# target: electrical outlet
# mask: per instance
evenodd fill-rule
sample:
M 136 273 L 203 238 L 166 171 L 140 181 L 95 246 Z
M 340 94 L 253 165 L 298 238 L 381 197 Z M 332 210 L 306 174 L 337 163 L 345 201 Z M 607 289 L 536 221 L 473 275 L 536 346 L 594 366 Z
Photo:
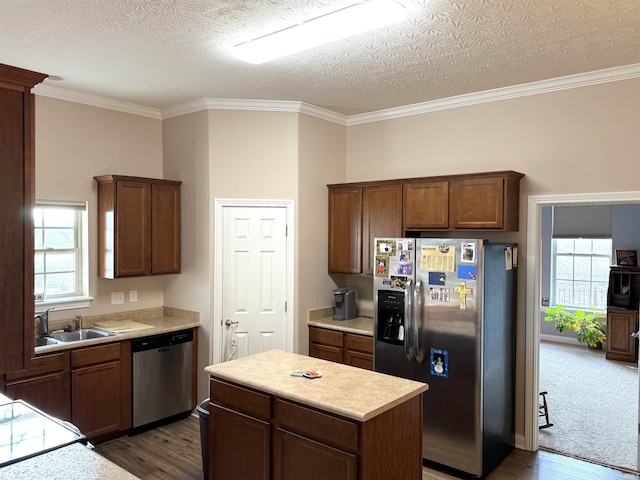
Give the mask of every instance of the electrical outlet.
M 34 294 L 35 299 L 34 297 L 35 302 L 42 302 L 43 300 L 43 292 L 39 292 Z
M 137 290 L 130 290 L 129 293 L 129 300 L 132 304 L 133 303 L 138 301 L 138 297 Z
M 112 292 L 111 295 L 111 304 L 124 304 L 124 292 Z

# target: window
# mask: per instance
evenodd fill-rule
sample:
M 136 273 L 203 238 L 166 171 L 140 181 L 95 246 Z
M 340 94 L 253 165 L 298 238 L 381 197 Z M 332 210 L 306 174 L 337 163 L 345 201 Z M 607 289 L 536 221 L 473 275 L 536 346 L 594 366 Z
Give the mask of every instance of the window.
M 605 310 L 607 302 L 608 275 L 612 259 L 612 238 L 553 238 L 552 243 L 552 257 L 553 261 L 552 280 L 552 286 L 553 304 L 573 308 L 587 309 L 593 307 L 597 310 Z
M 86 254 L 85 215 L 86 209 L 84 203 L 58 202 L 45 202 L 37 201 L 34 211 L 34 292 L 36 296 L 36 303 L 53 304 L 61 304 L 72 299 L 76 300 L 87 295 L 88 291 L 88 284 L 86 280 Z M 65 309 L 64 304 L 55 307 Z M 80 306 L 75 304 L 67 308 Z

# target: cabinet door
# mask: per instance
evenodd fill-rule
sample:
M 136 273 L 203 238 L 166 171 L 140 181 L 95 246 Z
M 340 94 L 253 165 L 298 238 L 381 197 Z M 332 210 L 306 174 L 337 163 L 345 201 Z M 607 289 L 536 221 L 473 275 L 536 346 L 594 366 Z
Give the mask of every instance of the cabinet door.
M 116 277 L 150 275 L 151 253 L 150 237 L 151 233 L 151 188 L 149 183 L 130 181 L 116 181 L 116 199 L 115 212 L 116 230 L 115 247 Z
M 64 420 L 71 420 L 70 401 L 69 351 L 39 356 L 31 359 L 29 369 L 6 373 L 5 378 L 5 391 L 8 396 L 14 399 L 22 399 L 51 415 Z
M 274 480 L 324 479 L 331 480 L 356 480 L 358 476 L 358 460 L 356 455 L 329 446 L 293 433 L 277 427 L 274 432 Z
M 363 274 L 373 275 L 374 255 L 375 250 L 373 246 L 374 237 L 403 237 L 402 222 L 402 184 L 382 184 L 363 188 L 363 224 L 362 247 Z
M 631 334 L 638 331 L 638 312 L 634 310 L 617 310 L 610 309 L 607 314 L 607 326 L 606 359 L 637 363 L 638 342 Z
M 72 370 L 71 376 L 72 398 L 72 422 L 89 438 L 108 433 L 115 432 L 121 429 L 122 409 L 121 376 L 121 363 L 117 361 Z
M 445 229 L 449 228 L 449 182 L 445 181 L 425 181 L 427 182 L 405 183 L 403 187 L 403 220 L 404 230 Z
M 362 234 L 362 187 L 330 187 L 329 192 L 329 214 L 328 265 L 328 273 L 361 273 L 362 269 L 361 256 Z
M 6 395 L 13 399 L 21 399 L 50 415 L 63 420 L 71 421 L 70 402 L 70 386 L 69 372 L 46 375 L 12 382 L 7 382 L 6 387 Z
M 504 178 L 489 177 L 485 178 L 457 180 L 453 181 L 450 202 L 452 222 L 452 227 L 456 229 L 503 229 L 504 189 Z
M 151 221 L 151 242 L 152 246 L 151 255 L 151 274 L 165 274 L 180 273 L 181 267 L 181 240 L 180 185 L 152 184 L 151 189 L 152 194 L 151 201 L 152 216 Z
M 214 404 L 210 404 L 208 436 L 209 444 L 209 473 L 211 479 L 220 480 L 270 480 L 270 462 L 271 452 L 270 433 L 271 427 L 268 422 L 254 418 Z

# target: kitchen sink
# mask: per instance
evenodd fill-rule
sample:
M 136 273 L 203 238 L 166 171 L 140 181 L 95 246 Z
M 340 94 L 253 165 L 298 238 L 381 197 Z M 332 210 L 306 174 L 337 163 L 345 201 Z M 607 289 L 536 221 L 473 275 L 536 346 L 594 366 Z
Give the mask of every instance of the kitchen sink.
M 49 337 L 41 337 L 37 335 L 36 334 L 34 342 L 34 346 L 37 347 L 49 345 L 54 345 L 59 343 L 59 341 L 53 338 Z
M 85 340 L 102 338 L 112 336 L 116 334 L 109 332 L 101 330 L 94 329 L 88 328 L 90 329 L 83 329 L 70 332 L 59 332 L 51 335 L 54 339 L 60 342 L 65 343 L 76 342 Z

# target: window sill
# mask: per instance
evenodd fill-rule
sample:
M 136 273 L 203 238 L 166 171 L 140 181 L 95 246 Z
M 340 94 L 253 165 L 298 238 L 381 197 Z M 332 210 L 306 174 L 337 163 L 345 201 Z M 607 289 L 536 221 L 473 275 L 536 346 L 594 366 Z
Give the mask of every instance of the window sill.
M 70 297 L 46 300 L 44 301 L 35 303 L 35 314 L 42 312 L 48 308 L 54 307 L 57 310 L 69 310 L 83 308 L 89 308 L 91 302 L 95 298 L 87 296 L 80 296 L 76 297 Z

